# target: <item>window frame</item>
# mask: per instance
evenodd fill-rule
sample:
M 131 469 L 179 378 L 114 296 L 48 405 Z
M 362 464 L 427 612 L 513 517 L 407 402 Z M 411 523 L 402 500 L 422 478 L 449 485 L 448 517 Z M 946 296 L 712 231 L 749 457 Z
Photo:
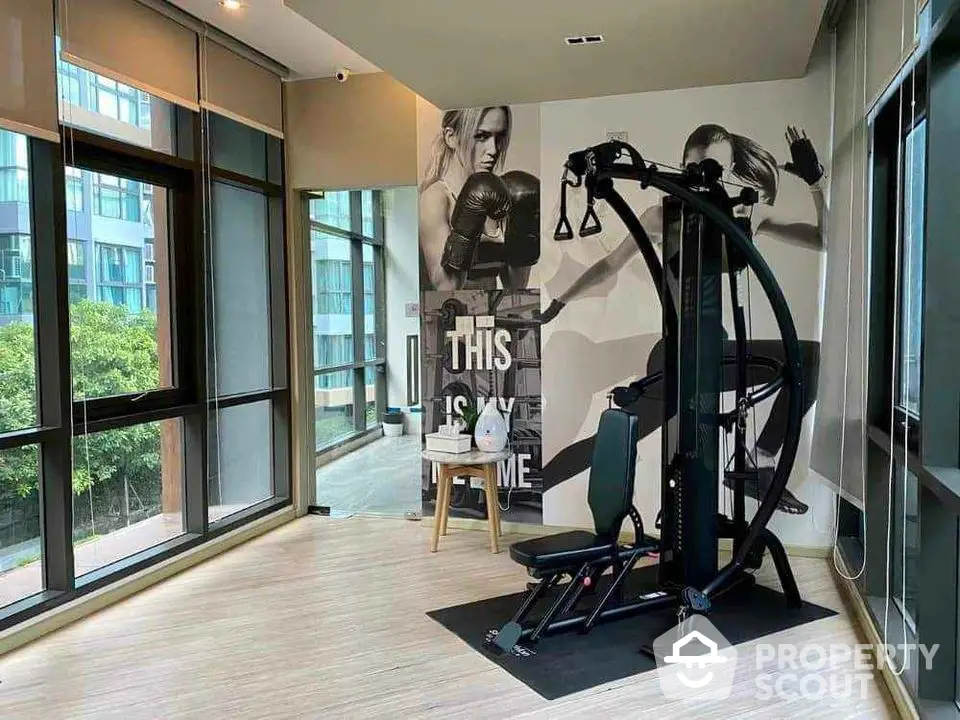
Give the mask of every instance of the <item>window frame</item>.
M 918 407 L 918 412 L 914 413 L 901 403 L 900 397 L 904 381 L 903 353 L 904 349 L 904 326 L 906 283 L 907 227 L 910 219 L 907 215 L 907 199 L 902 197 L 900 217 L 901 246 L 899 287 L 901 292 L 901 297 L 895 300 L 898 302 L 899 327 L 892 329 L 896 334 L 899 356 L 890 360 L 896 365 L 896 396 L 891 397 L 896 424 L 908 426 L 908 433 L 912 440 L 910 444 L 915 451 L 922 426 L 922 407 Z M 904 125 L 900 143 L 900 151 L 904 159 L 900 173 L 900 187 L 906 188 L 908 170 L 906 160 L 908 153 L 908 142 L 911 135 L 919 126 L 927 121 L 926 107 L 924 103 L 913 118 L 904 118 Z M 921 266 L 924 258 L 925 242 L 925 230 L 919 240 Z M 915 300 L 919 303 L 921 323 L 924 303 L 924 294 L 921 290 L 920 297 Z M 921 335 L 921 347 L 916 349 L 919 363 L 922 369 L 922 333 Z M 924 162 L 927 150 L 924 146 Z M 917 88 L 918 95 L 923 89 Z
M 383 194 L 381 190 L 349 190 L 350 229 L 321 222 L 313 217 L 311 199 L 324 197 L 320 192 L 306 193 L 303 212 L 309 233 L 318 232 L 347 240 L 350 244 L 350 257 L 349 266 L 351 275 L 350 310 L 353 346 L 353 360 L 342 364 L 320 365 L 314 351 L 313 365 L 314 389 L 319 377 L 345 371 L 352 371 L 353 399 L 353 433 L 322 445 L 317 441 L 316 452 L 320 454 L 369 431 L 366 415 L 366 374 L 369 367 L 375 372 L 374 401 L 377 417 L 386 410 L 386 334 L 385 295 Z M 373 250 L 372 271 L 375 357 L 366 359 L 365 297 L 370 294 L 366 289 L 363 253 L 366 246 Z M 364 233 L 363 196 L 370 193 L 373 214 L 372 235 Z M 321 295 L 319 288 L 313 287 L 313 311 L 320 315 Z M 311 283 L 316 276 L 318 266 L 323 260 L 312 258 Z
M 292 494 L 287 300 L 289 291 L 285 256 L 283 140 L 269 137 L 265 143 L 268 182 L 210 168 L 200 160 L 207 157 L 200 113 L 171 105 L 174 151 L 160 152 L 74 126 L 60 123 L 61 136 L 70 138 L 70 164 L 92 171 L 133 178 L 168 188 L 171 336 L 177 387 L 143 394 L 76 402 L 72 393 L 69 320 L 71 290 L 81 282 L 70 277 L 68 242 L 67 179 L 62 144 L 34 138 L 27 138 L 34 301 L 38 416 L 35 428 L 0 433 L 0 452 L 36 444 L 40 449 L 38 485 L 41 529 L 42 591 L 0 608 L 1 631 L 173 557 L 291 504 Z M 182 424 L 182 535 L 77 577 L 74 555 L 73 473 L 72 443 L 84 435 L 175 418 Z M 211 178 L 258 188 L 269 196 L 268 225 L 271 389 L 243 397 L 208 397 L 205 330 L 209 322 L 206 297 L 210 284 L 203 207 L 207 181 Z M 218 409 L 267 400 L 271 401 L 271 496 L 210 523 L 207 489 L 208 443 L 214 428 L 209 416 Z M 92 279 L 93 240 L 83 244 L 85 288 Z
M 960 690 L 960 460 L 955 401 L 960 376 L 955 372 L 958 340 L 956 316 L 938 309 L 956 304 L 958 289 L 955 279 L 960 262 L 955 251 L 954 232 L 960 210 L 954 199 L 960 172 L 953 158 L 956 108 L 960 93 L 960 50 L 955 41 L 960 25 L 960 12 L 940 47 L 913 58 L 868 118 L 871 134 L 868 195 L 870 204 L 868 293 L 869 303 L 865 463 L 866 490 L 862 508 L 840 499 L 838 547 L 850 572 L 862 571 L 854 582 L 875 627 L 899 633 L 902 619 L 907 623 L 908 640 L 941 648 L 931 666 L 911 660 L 911 671 L 904 675 L 905 686 L 914 699 L 932 711 L 933 706 L 956 708 Z M 892 353 L 894 338 L 900 344 L 905 323 L 893 324 L 894 309 L 901 316 L 905 270 L 892 253 L 898 227 L 907 228 L 906 161 L 897 169 L 898 156 L 905 159 L 908 134 L 926 119 L 924 152 L 921 323 L 919 417 L 914 417 L 901 406 L 902 352 Z M 904 475 L 916 484 L 915 530 L 920 539 L 907 580 L 915 586 L 913 617 L 905 616 L 895 598 L 901 586 L 887 575 L 902 547 L 894 540 L 887 555 L 888 533 L 893 537 L 903 514 Z M 892 492 L 888 487 L 891 465 L 894 476 Z M 901 295 L 894 297 L 895 280 Z
M 197 262 L 198 254 L 190 238 L 193 232 L 189 224 L 196 211 L 192 173 L 169 162 L 168 156 L 149 149 L 124 145 L 109 138 L 73 127 L 71 166 L 93 173 L 95 189 L 101 175 L 118 179 L 117 187 L 122 187 L 124 179 L 166 188 L 168 200 L 168 244 L 170 279 L 170 322 L 172 386 L 116 396 L 76 400 L 74 404 L 74 419 L 100 431 L 124 426 L 125 418 L 154 418 L 190 405 L 199 382 L 187 349 L 197 336 L 188 322 L 181 322 L 180 314 L 189 313 L 192 285 L 190 264 Z M 124 247 L 118 244 L 93 242 L 94 286 L 101 287 L 98 274 L 100 252 L 96 246 Z M 109 286 L 133 287 L 124 283 L 105 283 Z M 141 266 L 139 272 L 142 286 L 143 271 Z
M 869 424 L 881 433 L 889 436 L 892 415 L 897 442 L 903 445 L 903 431 L 906 430 L 906 447 L 914 455 L 918 454 L 922 430 L 922 402 L 917 416 L 909 412 L 899 403 L 904 370 L 902 366 L 904 291 L 907 216 L 906 197 L 898 197 L 897 191 L 906 189 L 907 143 L 912 131 L 928 119 L 926 67 L 922 62 L 914 69 L 913 80 L 907 79 L 874 121 L 870 176 L 873 187 L 873 204 L 870 246 L 872 255 L 871 291 L 872 358 L 870 382 L 876 387 L 868 404 Z M 900 236 L 900 256 L 896 257 L 894 251 L 898 232 Z M 918 352 L 919 364 L 923 365 L 923 335 Z M 906 96 L 900 102 L 900 94 L 909 95 L 912 86 L 914 106 Z M 924 227 L 921 259 L 925 256 L 926 231 Z M 923 374 L 921 369 L 919 396 L 923 397 Z M 896 339 L 897 354 L 887 351 Z M 900 294 L 895 298 L 893 291 L 895 281 Z M 921 292 L 920 305 L 922 318 L 924 301 Z M 899 270 L 900 278 L 893 277 Z
M 292 442 L 290 430 L 291 408 L 289 354 L 289 316 L 286 308 L 289 289 L 286 268 L 286 247 L 285 214 L 286 202 L 284 146 L 282 140 L 265 134 L 263 162 L 266 180 L 216 166 L 214 148 L 210 149 L 209 183 L 219 183 L 262 194 L 267 201 L 267 255 L 270 355 L 270 388 L 266 389 L 209 398 L 206 404 L 207 425 L 211 433 L 216 432 L 219 410 L 269 400 L 272 408 L 271 432 L 272 436 L 271 499 L 264 503 L 289 504 L 291 500 L 291 462 Z M 203 135 L 202 123 L 206 122 L 212 143 L 217 144 L 218 134 L 210 132 L 214 116 L 221 124 L 235 121 L 203 109 L 199 115 L 194 115 L 194 144 L 192 157 L 202 157 L 205 152 L 200 142 Z M 249 513 L 250 508 L 209 522 L 208 509 L 213 503 L 208 501 L 202 521 L 206 527 L 228 526 Z M 209 272 L 205 271 L 205 293 L 199 301 L 211 307 L 213 284 Z M 204 483 L 204 497 L 209 500 L 206 487 L 207 473 L 197 480 Z M 207 229 L 211 234 L 214 213 L 211 208 L 207 222 L 212 224 Z M 198 190 L 204 191 L 204 183 L 198 183 Z M 197 243 L 206 243 L 205 238 L 197 238 Z M 204 247 L 204 256 L 213 248 Z

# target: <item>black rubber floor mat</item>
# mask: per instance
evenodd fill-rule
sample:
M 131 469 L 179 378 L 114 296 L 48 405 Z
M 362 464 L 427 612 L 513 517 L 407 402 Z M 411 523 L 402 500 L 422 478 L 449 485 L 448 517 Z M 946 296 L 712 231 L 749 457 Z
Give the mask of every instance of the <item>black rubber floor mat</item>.
M 676 612 L 672 609 L 634 616 L 599 625 L 586 635 L 572 632 L 548 636 L 531 648 L 519 648 L 512 654 L 495 654 L 486 647 L 485 640 L 512 616 L 522 599 L 522 592 L 428 612 L 428 616 L 458 636 L 471 647 L 498 665 L 546 699 L 554 699 L 637 674 L 655 669 L 655 660 L 638 651 L 677 623 Z M 708 618 L 732 645 L 736 645 L 807 623 L 836 615 L 835 611 L 808 602 L 798 609 L 790 609 L 780 592 L 757 585 L 733 591 L 719 599 Z M 627 582 L 627 594 L 637 594 L 656 585 L 656 566 L 634 570 Z M 526 623 L 537 619 L 532 616 Z

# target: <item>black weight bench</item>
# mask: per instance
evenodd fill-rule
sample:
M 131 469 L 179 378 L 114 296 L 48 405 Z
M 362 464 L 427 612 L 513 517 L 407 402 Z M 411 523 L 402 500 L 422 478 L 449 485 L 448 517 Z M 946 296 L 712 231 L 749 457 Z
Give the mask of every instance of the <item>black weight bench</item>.
M 638 439 L 638 419 L 621 409 L 612 408 L 602 412 L 596 436 L 588 486 L 588 502 L 594 521 L 594 532 L 572 531 L 521 541 L 510 546 L 511 559 L 527 568 L 528 575 L 540 580 L 529 592 L 512 618 L 490 640 L 491 647 L 498 651 L 511 651 L 521 640 L 533 645 L 545 634 L 575 628 L 588 633 L 597 622 L 623 616 L 676 600 L 667 592 L 652 593 L 633 602 L 625 602 L 623 596 L 624 580 L 640 558 L 658 551 L 659 541 L 644 534 L 641 517 L 632 503 Z M 570 577 L 569 583 L 557 587 L 558 593 L 537 623 L 524 627 L 524 620 L 548 591 L 557 586 L 564 577 Z M 591 608 L 577 612 L 584 593 L 595 594 L 598 580 L 610 568 L 612 580 Z M 627 516 L 632 520 L 635 535 L 633 544 L 621 544 L 619 538 L 621 527 Z

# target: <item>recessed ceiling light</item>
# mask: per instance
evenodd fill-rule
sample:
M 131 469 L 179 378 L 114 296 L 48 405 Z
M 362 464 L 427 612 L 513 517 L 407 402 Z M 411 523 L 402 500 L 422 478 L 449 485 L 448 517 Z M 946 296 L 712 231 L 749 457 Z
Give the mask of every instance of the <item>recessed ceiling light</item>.
M 566 37 L 565 40 L 566 44 L 571 45 L 579 45 L 603 43 L 604 39 L 602 35 L 584 35 L 580 36 L 574 36 Z
M 239 10 L 243 7 L 243 3 L 239 0 L 219 0 L 219 4 L 225 9 L 231 11 L 235 11 Z

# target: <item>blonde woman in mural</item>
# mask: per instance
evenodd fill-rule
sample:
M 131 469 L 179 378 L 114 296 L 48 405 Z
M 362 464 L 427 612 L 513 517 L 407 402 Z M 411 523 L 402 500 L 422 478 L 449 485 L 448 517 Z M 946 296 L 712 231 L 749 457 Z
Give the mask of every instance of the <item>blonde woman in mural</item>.
M 809 187 L 816 216 L 816 223 L 782 221 L 775 205 L 779 189 L 781 169 L 772 155 L 751 139 L 731 133 L 720 125 L 710 124 L 699 126 L 687 139 L 681 156 L 684 164 L 712 158 L 724 167 L 726 179 L 757 189 L 761 203 L 752 211 L 740 208 L 751 216 L 754 233 L 815 250 L 823 250 L 826 203 L 821 183 L 824 172 L 812 144 L 803 131 L 791 126 L 785 132 L 792 160 L 781 168 L 801 180 Z M 566 358 L 557 368 L 565 375 L 556 385 L 564 389 L 565 419 L 559 423 L 561 442 L 568 444 L 545 465 L 544 478 L 547 489 L 583 471 L 589 465 L 593 438 L 572 442 L 589 411 L 594 394 L 637 377 L 636 359 L 646 357 L 647 375 L 663 368 L 663 349 L 661 336 L 641 335 L 597 344 L 577 332 L 559 329 L 550 336 L 545 356 Z M 568 303 L 582 297 L 608 293 L 612 287 L 611 278 L 628 266 L 639 252 L 634 239 L 629 234 L 618 247 L 581 274 L 543 313 L 542 322 L 552 322 Z M 784 439 L 788 398 L 779 392 L 752 454 L 760 472 L 758 482 L 746 489 L 755 499 L 762 496 L 771 477 Z M 630 409 L 639 417 L 641 438 L 659 428 L 662 420 L 662 400 L 656 385 Z M 806 394 L 803 412 L 809 410 L 815 400 L 819 352 L 818 342 L 802 341 Z M 639 219 L 653 242 L 661 243 L 662 215 L 659 203 L 645 211 Z M 783 356 L 780 340 L 750 340 L 748 353 L 782 362 Z M 804 514 L 808 508 L 787 489 L 777 509 L 790 514 Z M 768 368 L 751 367 L 748 372 L 749 385 L 758 385 L 773 379 Z M 724 372 L 724 387 L 728 392 L 736 386 L 732 372 Z M 733 341 L 727 340 L 726 355 L 734 352 Z M 645 266 L 635 271 L 646 273 Z
M 527 172 L 513 171 L 498 175 L 504 164 L 510 141 L 512 114 L 508 106 L 447 110 L 442 117 L 440 129 L 433 142 L 430 162 L 420 186 L 420 228 L 421 290 L 498 289 L 518 289 L 527 287 L 531 268 L 539 260 L 540 248 L 539 221 L 539 179 Z

